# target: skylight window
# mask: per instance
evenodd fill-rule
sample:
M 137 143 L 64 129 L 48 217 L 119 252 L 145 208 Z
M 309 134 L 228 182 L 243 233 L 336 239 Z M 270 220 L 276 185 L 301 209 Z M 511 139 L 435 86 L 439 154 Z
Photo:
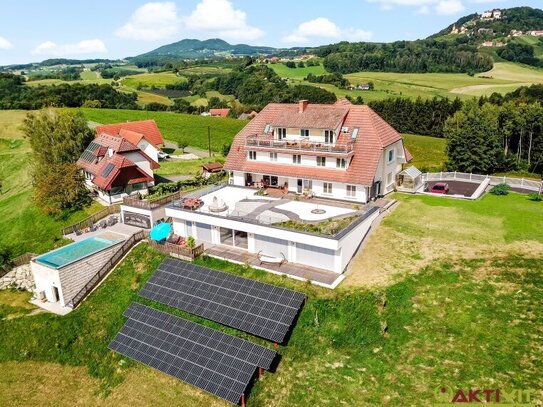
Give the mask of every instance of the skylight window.
M 359 132 L 359 128 L 354 128 L 352 134 L 352 136 L 351 136 L 354 141 L 357 137 Z
M 266 124 L 264 131 L 264 134 L 268 134 L 269 133 L 271 129 L 271 125 L 270 124 Z
M 111 172 L 114 168 L 114 165 L 112 163 L 108 163 L 103 172 L 102 175 L 104 178 L 108 177 Z

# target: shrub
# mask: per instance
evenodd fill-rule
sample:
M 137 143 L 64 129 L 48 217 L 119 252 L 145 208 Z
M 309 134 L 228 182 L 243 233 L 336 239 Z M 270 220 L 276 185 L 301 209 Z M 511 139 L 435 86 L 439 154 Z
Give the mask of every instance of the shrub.
M 490 191 L 492 194 L 497 195 L 508 195 L 508 194 L 511 189 L 512 188 L 508 185 L 504 183 L 502 183 L 493 187 Z
M 539 202 L 543 200 L 543 197 L 538 193 L 535 192 L 533 193 L 528 194 L 528 198 L 529 200 Z
M 188 247 L 192 249 L 195 248 L 196 244 L 194 237 L 190 236 L 189 236 L 186 241 L 187 248 Z

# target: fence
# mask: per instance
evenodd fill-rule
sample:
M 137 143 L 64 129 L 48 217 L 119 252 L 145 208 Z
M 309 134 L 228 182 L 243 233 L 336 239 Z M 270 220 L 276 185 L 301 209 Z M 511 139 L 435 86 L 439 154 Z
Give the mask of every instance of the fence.
M 65 236 L 69 234 L 73 233 L 77 230 L 79 230 L 87 228 L 98 221 L 110 215 L 120 213 L 120 205 L 116 204 L 108 207 L 97 213 L 79 222 L 62 229 L 62 234 Z
M 537 192 L 541 187 L 541 181 L 532 180 L 523 178 L 515 178 L 503 176 L 492 176 L 468 173 L 456 172 L 440 172 L 436 173 L 423 173 L 423 182 L 432 181 L 454 180 L 470 182 L 482 182 L 489 177 L 490 181 L 490 185 L 492 186 L 503 183 L 507 184 L 512 188 L 522 189 Z
M 204 245 L 202 244 L 193 248 L 184 247 L 166 242 L 158 243 L 148 238 L 148 244 L 153 248 L 158 251 L 165 254 L 185 260 L 192 261 L 197 257 L 203 254 L 204 250 Z
M 121 259 L 121 258 L 125 256 L 137 242 L 145 238 L 145 234 L 144 231 L 139 231 L 128 239 L 112 257 L 91 279 L 68 303 L 68 306 L 74 309 L 102 280 Z
M 155 209 L 172 202 L 175 200 L 180 199 L 183 195 L 183 191 L 178 191 L 171 194 L 150 200 L 142 200 L 137 197 L 123 197 L 123 205 L 135 207 L 142 209 L 149 210 Z
M 10 260 L 7 264 L 3 265 L 0 265 L 0 278 L 2 277 L 14 268 L 21 266 L 25 264 L 28 264 L 35 255 L 34 253 L 26 253 L 22 255 L 21 255 Z

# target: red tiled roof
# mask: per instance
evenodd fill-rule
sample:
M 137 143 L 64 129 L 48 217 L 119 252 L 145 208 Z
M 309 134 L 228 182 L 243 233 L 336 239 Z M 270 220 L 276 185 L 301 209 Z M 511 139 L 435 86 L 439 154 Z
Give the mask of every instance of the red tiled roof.
M 145 139 L 150 143 L 152 142 L 144 136 L 144 134 L 129 130 L 123 128 L 123 129 L 120 130 L 118 135 L 123 138 L 127 140 L 133 144 L 137 146 L 139 142 L 143 139 Z
M 320 105 L 316 104 L 308 105 L 301 113 L 299 110 L 299 105 L 284 104 L 282 109 L 278 112 L 270 123 L 273 127 L 327 129 L 335 130 L 339 127 L 349 110 L 349 108 L 344 106 L 326 105 Z
M 115 183 L 115 186 L 119 186 L 141 182 L 151 182 L 153 179 L 140 169 L 134 162 L 123 156 L 115 153 L 112 157 L 107 157 L 100 161 L 96 174 L 92 180 L 93 184 L 104 190 L 110 190 Z M 124 173 L 131 173 L 123 182 L 119 182 L 119 177 Z M 113 166 L 108 172 L 104 172 L 108 166 Z
M 221 108 L 217 109 L 210 109 L 209 112 L 211 116 L 219 116 L 224 118 L 227 117 L 228 114 L 230 110 L 229 108 Z
M 275 123 L 277 117 L 291 115 L 293 111 L 298 112 L 299 104 L 269 104 L 250 122 L 235 137 L 226 162 L 223 168 L 230 170 L 264 173 L 328 181 L 343 182 L 368 186 L 372 185 L 383 149 L 396 142 L 402 140 L 402 136 L 387 123 L 370 108 L 364 105 L 353 105 L 346 101 L 340 101 L 333 105 L 309 105 L 306 110 L 319 106 L 314 110 L 323 112 L 330 108 L 335 112 L 340 110 L 345 112 L 341 126 L 348 128 L 348 132 L 341 132 L 338 136 L 337 143 L 345 143 L 351 140 L 353 129 L 358 128 L 359 132 L 354 145 L 354 154 L 347 170 L 339 170 L 328 168 L 315 168 L 293 165 L 265 163 L 248 160 L 245 145 L 245 138 L 262 134 L 266 124 Z M 310 129 L 315 125 L 309 125 Z
M 164 144 L 163 138 L 154 120 L 145 120 L 143 121 L 139 121 L 119 123 L 97 126 L 96 131 L 97 135 L 104 133 L 115 135 L 119 135 L 122 130 L 127 130 L 133 132 L 142 134 L 147 139 L 154 145 L 157 146 Z

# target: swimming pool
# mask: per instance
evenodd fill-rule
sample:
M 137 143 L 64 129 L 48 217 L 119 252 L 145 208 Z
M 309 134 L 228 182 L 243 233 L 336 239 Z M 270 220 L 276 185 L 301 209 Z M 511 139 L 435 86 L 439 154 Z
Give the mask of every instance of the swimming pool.
M 35 260 L 39 263 L 56 269 L 61 268 L 78 260 L 105 249 L 119 242 L 99 237 L 91 237 L 68 245 L 40 256 Z

